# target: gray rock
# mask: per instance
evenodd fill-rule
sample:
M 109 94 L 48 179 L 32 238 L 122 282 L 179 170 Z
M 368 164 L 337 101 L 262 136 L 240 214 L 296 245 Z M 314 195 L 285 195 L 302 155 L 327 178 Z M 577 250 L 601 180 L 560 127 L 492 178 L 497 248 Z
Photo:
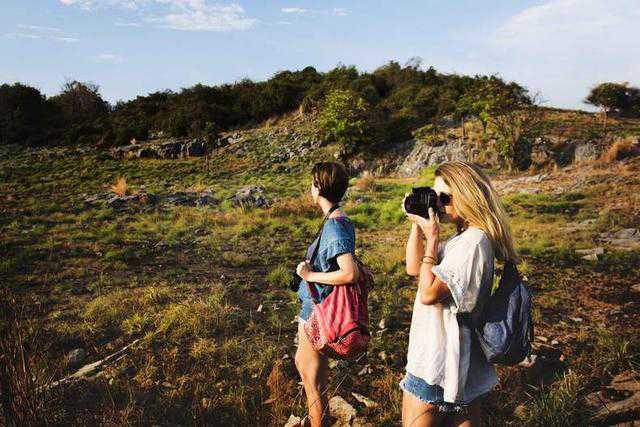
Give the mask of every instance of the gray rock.
M 370 408 L 374 408 L 378 406 L 377 402 L 376 402 L 369 398 L 360 394 L 353 392 L 352 391 L 352 396 L 359 402 L 365 405 L 365 407 Z
M 583 249 L 579 249 L 575 251 L 578 255 L 583 255 L 581 258 L 585 260 L 592 261 L 597 261 L 599 256 L 604 254 L 604 249 L 601 247 L 594 247 L 596 248 Z
M 628 250 L 640 249 L 640 230 L 633 228 L 626 228 L 628 229 L 623 229 L 616 232 L 608 232 L 600 234 L 598 240 L 616 247 L 617 249 Z
M 426 167 L 437 165 L 447 161 L 459 160 L 462 161 L 469 160 L 469 146 L 462 140 L 458 140 L 451 142 L 443 142 L 443 145 L 435 146 L 422 143 L 416 140 L 411 140 L 404 143 L 404 147 L 399 147 L 399 151 L 409 151 L 405 156 L 400 156 L 404 159 L 397 168 L 397 173 L 402 176 L 414 176 L 418 174 L 420 170 Z
M 72 369 L 81 366 L 84 361 L 86 357 L 86 351 L 82 348 L 78 348 L 70 352 L 67 356 L 67 364 L 68 368 Z
M 335 396 L 330 399 L 329 404 L 329 411 L 331 415 L 337 418 L 337 420 L 334 426 L 350 426 L 357 413 L 354 407 L 348 403 L 345 399 L 340 396 Z
M 602 151 L 598 145 L 593 142 L 583 142 L 575 144 L 574 155 L 574 162 L 579 164 L 596 160 L 600 155 Z
M 261 207 L 266 207 L 270 204 L 268 200 L 264 197 L 264 188 L 260 186 L 247 186 L 237 191 L 235 195 L 231 196 L 230 199 L 234 206 L 244 206 L 248 205 L 254 207 L 260 208 Z
M 298 427 L 302 425 L 302 419 L 292 414 L 289 418 L 284 427 Z
M 598 392 L 592 393 L 585 398 L 585 403 L 593 408 L 596 412 L 591 421 L 595 424 L 602 425 L 608 425 L 614 422 L 631 421 L 636 420 L 640 411 L 640 373 L 632 371 L 628 371 L 620 374 L 613 378 L 612 382 L 602 390 Z

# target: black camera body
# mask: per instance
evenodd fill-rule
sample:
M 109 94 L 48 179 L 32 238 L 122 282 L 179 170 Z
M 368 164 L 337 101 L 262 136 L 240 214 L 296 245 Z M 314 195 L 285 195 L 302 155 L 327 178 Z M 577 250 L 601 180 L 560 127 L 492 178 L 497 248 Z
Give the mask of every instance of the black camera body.
M 289 285 L 289 289 L 293 291 L 293 292 L 297 292 L 299 288 L 302 278 L 298 275 L 296 271 L 294 269 Z
M 437 203 L 438 195 L 431 187 L 426 186 L 422 187 L 414 187 L 411 194 L 405 198 L 404 204 L 405 210 L 408 213 L 418 215 L 428 219 L 429 217 L 428 209 L 432 208 L 435 214 L 438 214 L 438 208 Z

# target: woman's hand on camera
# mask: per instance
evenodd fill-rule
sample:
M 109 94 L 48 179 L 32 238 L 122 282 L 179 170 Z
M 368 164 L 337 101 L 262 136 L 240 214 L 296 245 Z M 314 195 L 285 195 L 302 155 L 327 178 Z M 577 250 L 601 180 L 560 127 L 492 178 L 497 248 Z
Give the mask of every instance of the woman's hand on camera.
M 419 226 L 422 231 L 424 235 L 427 239 L 438 239 L 439 235 L 439 220 L 432 207 L 428 209 L 429 216 L 429 220 L 421 216 L 408 213 L 406 213 L 409 220 Z
M 306 260 L 301 262 L 300 262 L 296 268 L 296 272 L 302 279 L 307 280 L 308 275 L 312 272 L 310 261 Z

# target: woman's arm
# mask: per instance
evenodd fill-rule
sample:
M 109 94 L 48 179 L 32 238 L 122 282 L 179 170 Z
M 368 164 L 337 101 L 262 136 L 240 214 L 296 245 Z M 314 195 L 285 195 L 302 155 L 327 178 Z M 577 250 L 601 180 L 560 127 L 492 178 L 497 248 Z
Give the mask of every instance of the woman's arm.
M 431 269 L 438 261 L 439 229 L 439 221 L 432 208 L 429 208 L 429 220 L 416 215 L 406 214 L 413 224 L 418 226 L 427 240 L 426 250 L 420 260 L 418 288 L 420 300 L 421 304 L 432 305 L 441 302 L 450 296 L 450 292 L 447 285 L 434 275 Z M 409 241 L 407 247 L 407 260 L 409 262 Z M 407 268 L 409 268 L 409 264 L 407 261 Z M 410 258 L 414 261 L 416 258 Z
M 407 274 L 414 277 L 420 274 L 421 261 L 424 255 L 424 234 L 421 229 L 416 223 L 412 223 L 409 237 L 406 246 L 406 270 Z
M 337 256 L 336 259 L 339 269 L 332 272 L 315 272 L 311 271 L 311 267 L 309 262 L 305 261 L 299 264 L 297 270 L 298 274 L 307 282 L 338 286 L 353 283 L 357 279 L 358 271 L 353 257 L 351 253 L 344 253 Z

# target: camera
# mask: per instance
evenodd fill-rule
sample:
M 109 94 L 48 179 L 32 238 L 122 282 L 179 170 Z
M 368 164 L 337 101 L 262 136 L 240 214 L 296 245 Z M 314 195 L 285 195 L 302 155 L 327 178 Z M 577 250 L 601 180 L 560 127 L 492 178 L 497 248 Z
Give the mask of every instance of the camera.
M 418 215 L 425 218 L 429 218 L 428 209 L 433 207 L 434 213 L 438 214 L 438 207 L 437 205 L 438 195 L 431 187 L 425 186 L 423 187 L 418 187 L 412 188 L 412 193 L 406 197 L 404 203 L 405 211 L 408 213 Z
M 302 278 L 298 275 L 296 271 L 293 271 L 289 285 L 289 289 L 293 291 L 293 292 L 297 292 L 299 288 Z

